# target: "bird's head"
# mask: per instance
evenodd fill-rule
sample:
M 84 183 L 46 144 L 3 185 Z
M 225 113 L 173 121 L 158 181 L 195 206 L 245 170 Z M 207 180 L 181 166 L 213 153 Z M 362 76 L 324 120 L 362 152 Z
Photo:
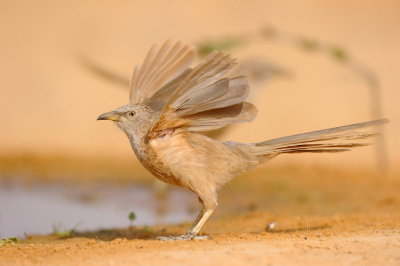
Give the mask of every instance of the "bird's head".
M 145 105 L 139 104 L 129 104 L 120 107 L 110 112 L 105 113 L 99 116 L 96 120 L 110 120 L 115 122 L 117 126 L 123 130 L 127 134 L 132 137 L 139 136 L 146 134 L 150 128 L 153 124 L 156 115 L 154 111 L 149 107 Z

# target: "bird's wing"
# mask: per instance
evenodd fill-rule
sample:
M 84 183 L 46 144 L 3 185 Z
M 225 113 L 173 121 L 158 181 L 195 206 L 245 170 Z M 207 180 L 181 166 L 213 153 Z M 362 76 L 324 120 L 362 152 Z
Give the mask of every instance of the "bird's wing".
M 162 100 L 162 98 L 166 92 L 172 93 L 169 90 L 173 90 L 175 85 L 192 63 L 196 54 L 195 50 L 191 47 L 181 42 L 172 43 L 171 41 L 167 40 L 161 46 L 153 45 L 145 58 L 143 64 L 135 67 L 131 80 L 130 87 L 130 103 L 134 104 L 141 103 L 147 104 Z M 160 94 L 160 91 L 164 91 L 164 94 Z
M 248 122 L 254 119 L 257 112 L 256 108 L 250 103 L 244 102 L 248 94 L 249 88 L 246 77 L 238 77 L 231 79 L 222 77 L 235 65 L 235 61 L 231 57 L 221 52 L 215 52 L 206 58 L 205 61 L 199 64 L 192 69 L 188 69 L 169 85 L 174 90 L 168 89 L 169 93 L 165 93 L 164 89 L 159 90 L 157 94 L 163 93 L 167 95 L 158 119 L 149 134 L 159 135 L 157 132 L 173 129 L 178 129 L 189 131 L 208 131 L 220 128 L 233 123 Z

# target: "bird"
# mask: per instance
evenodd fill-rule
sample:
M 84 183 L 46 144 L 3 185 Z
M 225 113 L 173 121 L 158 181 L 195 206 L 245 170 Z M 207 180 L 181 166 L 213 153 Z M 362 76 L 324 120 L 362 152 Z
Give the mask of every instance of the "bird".
M 218 192 L 223 186 L 234 178 L 281 154 L 302 153 L 331 153 L 347 151 L 353 148 L 369 145 L 360 140 L 377 135 L 382 125 L 388 122 L 387 118 L 310 132 L 253 143 L 243 143 L 231 141 L 220 141 L 207 136 L 204 132 L 216 130 L 235 123 L 251 122 L 257 116 L 257 108 L 246 100 L 250 89 L 246 76 L 229 77 L 228 72 L 236 63 L 236 59 L 221 51 L 215 51 L 198 64 L 192 66 L 196 53 L 194 48 L 180 41 L 167 40 L 160 45 L 153 45 L 145 57 L 143 63 L 134 68 L 129 87 L 129 103 L 99 116 L 96 120 L 111 120 L 125 133 L 137 158 L 146 169 L 161 181 L 188 189 L 196 195 L 203 206 L 194 223 L 185 234 L 178 236 L 161 236 L 156 239 L 168 241 L 177 240 L 208 239 L 210 236 L 198 234 L 218 205 Z

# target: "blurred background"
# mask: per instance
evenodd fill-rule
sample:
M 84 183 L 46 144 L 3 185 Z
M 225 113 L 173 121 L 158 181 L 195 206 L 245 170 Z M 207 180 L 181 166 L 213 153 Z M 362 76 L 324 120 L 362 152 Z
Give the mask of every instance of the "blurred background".
M 0 177 L 3 181 L 0 198 L 0 235 L 13 235 L 22 232 L 47 232 L 37 227 L 27 228 L 29 221 L 15 229 L 17 220 L 25 220 L 24 213 L 31 216 L 40 211 L 25 204 L 32 198 L 49 193 L 48 198 L 53 198 L 64 192 L 38 184 L 31 198 L 14 183 L 31 183 L 35 180 L 46 180 L 54 182 L 112 183 L 116 181 L 131 186 L 152 182 L 152 177 L 138 164 L 125 135 L 109 123 L 95 121 L 98 115 L 128 102 L 127 82 L 135 64 L 141 63 L 150 46 L 170 38 L 190 43 L 198 49 L 200 58 L 215 49 L 225 50 L 238 58 L 239 64 L 233 73 L 249 75 L 253 90 L 250 99 L 258 106 L 259 114 L 253 123 L 233 126 L 221 134 L 220 139 L 247 142 L 261 141 L 277 137 L 386 117 L 392 121 L 385 128 L 384 137 L 378 139 L 376 145 L 355 150 L 348 153 L 282 156 L 264 165 L 260 171 L 267 173 L 269 168 L 274 169 L 273 179 L 292 169 L 322 170 L 333 178 L 341 175 L 331 174 L 340 169 L 349 176 L 349 171 L 358 171 L 359 175 L 367 176 L 371 174 L 383 182 L 398 178 L 400 118 L 399 92 L 400 82 L 400 34 L 400 2 L 395 0 L 375 1 L 371 0 L 325 1 L 308 0 L 294 1 L 151 1 L 105 0 L 67 1 L 39 1 L 1 0 L 0 16 Z M 80 190 L 72 185 L 71 193 L 86 202 L 94 201 L 89 191 L 102 191 L 91 185 Z M 49 217 L 49 224 L 63 221 L 68 227 L 84 219 L 88 230 L 92 228 L 91 223 L 76 214 L 73 221 L 67 222 L 58 216 Z M 126 216 L 131 207 L 120 208 L 124 222 L 96 225 L 100 226 L 122 226 L 128 224 Z M 178 193 L 168 196 L 171 204 L 182 201 L 181 197 L 192 203 L 192 198 Z M 154 220 L 151 215 L 141 224 L 155 222 L 180 222 L 184 218 Z M 23 194 L 28 198 L 17 206 L 13 205 Z M 301 176 L 294 175 L 292 182 L 301 182 Z M 147 200 L 157 202 L 155 194 Z M 104 192 L 100 197 L 115 197 Z M 69 218 L 75 214 L 65 213 Z

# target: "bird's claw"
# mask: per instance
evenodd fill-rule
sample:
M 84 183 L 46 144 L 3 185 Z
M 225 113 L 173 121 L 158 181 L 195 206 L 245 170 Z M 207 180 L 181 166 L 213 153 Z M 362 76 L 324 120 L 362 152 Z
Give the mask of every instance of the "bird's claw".
M 185 235 L 175 236 L 161 236 L 156 238 L 156 240 L 165 241 L 181 241 L 198 240 L 206 240 L 213 239 L 209 236 L 205 235 L 199 235 L 187 234 L 183 234 Z

